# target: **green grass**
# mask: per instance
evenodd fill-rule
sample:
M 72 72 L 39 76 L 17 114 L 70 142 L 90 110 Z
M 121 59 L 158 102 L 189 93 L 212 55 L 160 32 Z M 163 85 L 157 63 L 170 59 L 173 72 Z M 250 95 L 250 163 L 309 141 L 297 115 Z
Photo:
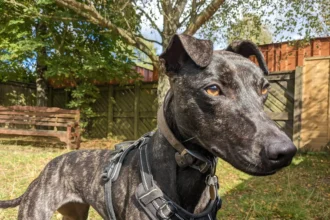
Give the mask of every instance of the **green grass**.
M 217 170 L 221 186 L 220 193 L 223 200 L 223 206 L 218 215 L 218 219 L 330 219 L 330 155 L 326 153 L 307 153 L 296 156 L 291 166 L 274 175 L 265 177 L 253 177 L 236 170 L 224 161 L 220 161 Z M 48 162 L 53 158 L 67 152 L 67 150 L 52 148 L 25 146 L 20 146 L 5 144 L 0 144 L 0 200 L 14 198 L 22 194 L 28 185 L 39 173 Z M 16 219 L 17 213 L 17 209 L 8 209 L 4 210 L 0 210 L 0 219 Z M 93 209 L 90 213 L 89 219 L 97 220 L 101 219 Z M 56 213 L 52 219 L 59 219 L 60 215 Z
M 327 153 L 309 153 L 305 154 L 298 154 L 295 158 L 291 166 L 282 170 L 274 175 L 265 177 L 253 177 L 233 169 L 233 168 L 222 160 L 218 166 L 218 175 L 222 184 L 220 192 L 223 200 L 223 207 L 218 214 L 219 219 L 330 219 L 330 155 Z

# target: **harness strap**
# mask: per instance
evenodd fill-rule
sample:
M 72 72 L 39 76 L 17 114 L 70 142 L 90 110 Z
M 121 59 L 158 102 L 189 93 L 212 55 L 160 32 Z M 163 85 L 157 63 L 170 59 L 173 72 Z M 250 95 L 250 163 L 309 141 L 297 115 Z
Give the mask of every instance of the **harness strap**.
M 107 181 L 104 186 L 105 192 L 105 200 L 106 204 L 107 214 L 109 218 L 109 220 L 116 220 L 116 216 L 113 208 L 112 195 L 111 191 L 112 187 L 112 181 Z
M 110 160 L 109 165 L 105 168 L 101 177 L 104 182 L 105 180 L 104 188 L 107 213 L 109 220 L 116 220 L 115 211 L 114 213 L 112 198 L 112 184 L 118 177 L 124 159 L 131 150 L 139 148 L 140 164 L 140 172 L 142 183 L 138 185 L 135 194 L 137 200 L 149 217 L 153 220 L 163 220 L 167 219 L 176 220 L 202 220 L 207 219 L 209 220 L 216 219 L 216 214 L 221 206 L 221 200 L 218 194 L 218 180 L 216 176 L 214 176 L 214 171 L 205 179 L 206 183 L 209 189 L 211 199 L 204 211 L 199 214 L 193 214 L 187 211 L 169 199 L 154 182 L 150 167 L 147 150 L 152 141 L 150 139 L 153 133 L 147 133 L 138 140 L 133 143 L 129 143 L 130 145 L 125 148 L 120 145 L 119 149 Z
M 152 133 L 147 133 L 135 142 L 125 142 L 115 146 L 116 150 L 114 153 L 114 155 L 110 160 L 109 165 L 106 167 L 101 175 L 101 178 L 105 184 L 104 185 L 104 189 L 107 213 L 108 216 L 110 220 L 116 220 L 115 211 L 114 213 L 112 198 L 112 182 L 116 181 L 118 177 L 124 160 L 127 155 L 131 150 L 135 149 L 145 142 L 146 141 L 146 137 L 148 137 L 152 135 Z
M 153 141 L 147 141 L 147 143 L 142 144 L 139 146 L 140 160 L 140 171 L 142 182 L 137 188 L 135 194 L 136 198 L 141 206 L 152 220 L 166 219 L 177 220 L 189 220 L 216 219 L 216 212 L 220 209 L 221 205 L 221 200 L 218 194 L 218 190 L 219 186 L 217 177 L 213 173 L 207 176 L 206 181 L 205 179 L 206 184 L 209 188 L 210 196 L 210 201 L 205 209 L 202 213 L 198 214 L 194 214 L 187 211 L 180 206 L 169 199 L 154 183 L 149 163 L 147 151 L 148 145 Z

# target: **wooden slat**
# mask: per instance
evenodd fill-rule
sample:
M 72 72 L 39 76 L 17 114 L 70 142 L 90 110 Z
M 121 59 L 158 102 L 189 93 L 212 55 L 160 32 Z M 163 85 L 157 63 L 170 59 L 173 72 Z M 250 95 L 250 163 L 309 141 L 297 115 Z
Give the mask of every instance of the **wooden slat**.
M 66 131 L 57 131 L 57 132 L 42 130 L 22 130 L 6 129 L 0 128 L 0 133 L 3 134 L 18 135 L 22 135 L 39 136 L 44 136 L 61 137 L 65 137 L 66 135 Z
M 41 117 L 37 115 L 34 117 L 29 116 L 13 115 L 0 115 L 0 119 L 13 120 L 25 120 L 37 122 L 53 122 L 64 123 L 68 123 L 75 122 L 76 120 L 68 118 L 57 118 L 53 117 L 51 118 L 45 117 Z
M 34 125 L 43 126 L 60 127 L 67 127 L 68 123 L 67 124 L 61 123 L 53 123 L 41 122 L 25 121 L 9 120 L 2 119 L 1 118 L 0 123 L 4 124 L 8 124 L 23 125 L 32 125 L 30 126 Z
M 156 118 L 155 112 L 153 111 L 150 111 L 146 112 L 140 112 L 140 113 L 139 117 L 142 118 Z
M 114 96 L 114 89 L 113 85 L 109 85 L 108 92 L 108 110 L 107 108 L 108 113 L 107 115 L 108 119 L 107 123 L 108 127 L 107 133 L 107 137 L 110 137 L 112 134 L 113 127 L 114 123 L 113 124 L 114 118 L 114 103 L 115 105 Z
M 295 77 L 291 74 L 287 74 L 283 75 L 270 75 L 266 77 L 269 81 L 273 81 L 284 80 L 289 80 L 294 78 Z
M 273 120 L 279 120 L 283 121 L 288 120 L 292 120 L 291 114 L 290 114 L 287 112 L 267 112 L 267 115 Z
M 46 113 L 50 113 L 67 114 L 76 114 L 80 111 L 76 110 L 69 110 L 57 108 L 42 107 L 30 106 L 10 106 L 8 107 L 0 106 L 0 112 L 3 111 L 15 111 L 22 112 L 20 111 L 26 112 L 24 111 L 31 112 Z
M 286 71 L 276 71 L 270 72 L 269 76 L 270 74 L 270 76 L 273 75 L 281 75 L 288 74 L 286 75 L 295 74 L 295 71 L 293 70 L 288 70 Z
M 293 143 L 294 143 L 296 147 L 300 148 L 300 142 L 301 122 L 301 118 L 302 98 L 302 75 L 303 69 L 302 67 L 298 67 L 296 68 L 295 77 L 295 83 L 294 100 L 294 104 L 293 115 L 294 119 L 293 126 Z
M 290 109 L 292 109 L 293 105 L 293 100 L 291 100 L 291 96 L 288 93 L 286 89 L 281 87 L 280 85 L 276 84 L 272 84 L 272 86 L 269 92 L 270 93 L 269 96 L 272 96 L 282 103 L 283 103 L 284 106 Z
M 22 115 L 35 116 L 42 117 L 59 118 L 72 118 L 74 119 L 79 116 L 78 115 L 72 114 L 61 114 L 49 113 L 45 113 L 27 112 L 19 112 L 13 111 L 7 112 L 9 111 L 2 111 L 4 112 L 0 112 L 0 115 Z
M 146 83 L 141 85 L 141 89 L 157 89 L 157 83 Z
M 140 93 L 140 86 L 137 84 L 135 84 L 134 103 L 134 129 L 133 134 L 134 132 L 134 139 L 138 139 L 139 136 L 138 135 L 139 117 L 139 109 Z
M 114 112 L 114 117 L 117 118 L 134 118 L 134 111 L 129 111 L 131 112 Z

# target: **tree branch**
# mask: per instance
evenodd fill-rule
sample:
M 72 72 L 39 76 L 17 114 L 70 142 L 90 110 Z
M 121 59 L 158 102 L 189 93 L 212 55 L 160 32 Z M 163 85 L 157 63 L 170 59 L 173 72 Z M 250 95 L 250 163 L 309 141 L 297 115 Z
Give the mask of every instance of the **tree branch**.
M 81 19 L 70 17 L 61 17 L 57 16 L 49 15 L 36 14 L 36 18 L 37 17 L 53 20 L 62 21 L 81 21 Z
M 179 20 L 187 3 L 187 0 L 179 0 L 181 1 L 177 1 L 172 11 L 173 15 L 174 14 L 173 18 L 173 22 L 171 23 L 174 23 L 177 27 L 179 24 Z
M 105 19 L 104 17 L 99 14 L 93 6 L 89 6 L 85 4 L 78 2 L 74 0 L 55 0 L 56 3 L 60 6 L 71 9 L 73 11 L 89 20 L 91 22 L 97 25 L 108 28 L 116 33 L 121 36 L 126 43 L 135 47 L 143 52 L 153 61 L 157 61 L 158 57 L 152 53 L 152 52 L 145 43 L 143 39 L 136 37 L 131 33 L 115 25 L 109 20 Z
M 153 63 L 144 61 L 139 61 L 144 64 L 153 65 Z
M 152 42 L 157 44 L 162 45 L 160 41 L 159 43 L 159 41 L 146 38 L 140 34 L 135 34 L 135 36 L 140 38 L 146 41 Z
M 178 28 L 179 28 L 183 27 L 181 26 L 184 25 L 185 22 L 191 17 L 190 14 L 188 15 L 179 23 Z
M 23 4 L 19 3 L 14 0 L 4 0 L 4 2 L 5 2 L 12 5 L 24 8 L 25 9 L 28 7 Z
M 197 30 L 211 18 L 216 12 L 224 2 L 224 0 L 212 0 L 212 1 L 196 18 L 192 20 L 184 32 L 184 34 L 193 35 L 197 32 Z
M 196 17 L 197 13 L 196 8 L 197 10 L 197 7 L 196 0 L 193 0 L 192 3 L 190 15 L 189 23 L 192 23 Z
M 151 18 L 148 13 L 147 13 L 141 8 L 142 7 L 136 6 L 138 10 L 139 10 L 143 13 L 142 14 L 146 16 L 146 17 L 152 25 L 152 27 L 153 27 L 157 30 L 160 35 L 162 35 L 162 32 L 161 31 L 154 21 L 155 20 Z

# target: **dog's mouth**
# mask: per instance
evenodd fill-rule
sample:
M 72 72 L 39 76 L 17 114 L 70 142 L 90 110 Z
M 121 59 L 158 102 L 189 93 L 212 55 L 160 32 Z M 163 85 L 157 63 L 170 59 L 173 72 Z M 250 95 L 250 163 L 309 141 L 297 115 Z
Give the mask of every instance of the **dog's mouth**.
M 250 175 L 257 176 L 263 176 L 272 175 L 276 173 L 276 172 L 281 169 L 273 169 L 269 167 L 261 162 L 261 158 L 260 157 L 259 162 L 252 162 L 248 160 L 242 156 L 237 154 L 238 153 L 234 154 L 230 152 L 226 154 L 223 153 L 219 148 L 215 147 L 211 147 L 212 154 L 218 157 L 219 157 L 227 162 L 237 169 L 241 171 Z

